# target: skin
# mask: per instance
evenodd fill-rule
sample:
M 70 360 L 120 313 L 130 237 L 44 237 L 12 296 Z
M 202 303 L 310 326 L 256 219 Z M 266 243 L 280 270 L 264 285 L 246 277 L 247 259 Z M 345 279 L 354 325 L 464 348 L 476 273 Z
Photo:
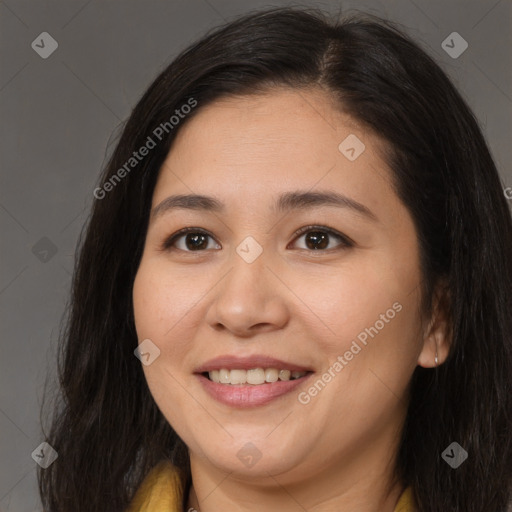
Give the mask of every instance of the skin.
M 335 108 L 329 95 L 322 89 L 294 90 L 282 88 L 250 96 L 225 98 L 200 109 L 180 130 L 160 173 L 153 196 L 153 209 L 171 194 L 202 194 L 216 197 L 226 205 L 223 212 L 178 209 L 161 213 L 151 219 L 133 291 L 134 312 L 139 342 L 149 337 L 162 353 L 152 364 L 143 367 L 149 388 L 160 410 L 189 448 L 193 484 L 187 505 L 203 512 L 221 510 L 342 511 L 392 512 L 404 487 L 392 478 L 396 453 L 408 403 L 408 386 L 415 366 L 433 367 L 436 348 L 440 365 L 447 355 L 446 324 L 441 313 L 428 318 L 420 311 L 420 274 L 418 241 L 412 218 L 391 187 L 391 172 L 381 157 L 384 141 Z M 294 391 L 263 406 L 239 410 L 217 402 L 204 391 L 193 371 L 201 364 L 223 354 L 243 355 L 264 354 L 312 368 L 316 374 Z M 347 207 L 322 206 L 276 214 L 271 205 L 281 193 L 293 191 L 336 191 L 368 207 L 377 221 Z M 307 405 L 298 402 L 298 393 L 306 390 L 350 348 L 352 341 L 397 302 L 403 307 Z M 348 248 L 332 234 L 327 248 L 313 250 L 308 232 L 294 237 L 295 230 L 312 224 L 331 228 L 350 238 L 354 245 Z M 161 249 L 168 236 L 187 226 L 204 229 L 212 235 L 198 251 L 182 235 L 169 250 Z M 351 133 L 365 143 L 365 151 L 352 162 L 337 147 Z M 235 250 L 250 235 L 264 250 L 250 265 Z M 249 441 L 261 452 L 261 459 L 249 469 L 236 454 Z

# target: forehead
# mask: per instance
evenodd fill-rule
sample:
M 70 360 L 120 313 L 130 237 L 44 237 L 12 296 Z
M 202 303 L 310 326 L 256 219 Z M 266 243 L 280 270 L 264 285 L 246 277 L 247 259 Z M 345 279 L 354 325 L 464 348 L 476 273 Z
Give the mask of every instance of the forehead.
M 372 189 L 387 186 L 386 194 L 391 192 L 389 185 L 390 172 L 380 155 L 384 144 L 381 139 L 349 116 L 341 112 L 334 103 L 332 97 L 322 89 L 289 89 L 281 88 L 261 94 L 225 97 L 197 110 L 179 131 L 160 173 L 155 192 L 154 203 L 162 200 L 171 189 L 179 193 L 237 193 L 238 197 L 254 196 L 265 197 L 279 189 L 302 188 L 311 189 L 317 185 L 321 188 L 334 188 L 345 193 L 380 201 Z M 347 140 L 360 153 L 356 159 L 349 159 L 345 153 Z
M 357 131 L 361 133 L 362 129 L 355 120 L 343 114 L 333 101 L 332 96 L 320 88 L 308 89 L 277 88 L 269 90 L 264 93 L 241 96 L 230 96 L 219 99 L 203 107 L 199 106 L 194 116 L 178 134 L 174 145 L 180 152 L 188 150 L 193 142 L 204 142 L 194 147 L 193 152 L 207 153 L 234 156 L 238 151 L 262 158 L 269 159 L 285 155 L 290 152 L 309 153 L 312 157 L 321 152 L 324 156 L 337 155 L 339 139 L 346 132 Z M 187 151 L 187 157 L 194 156 Z M 251 163 L 243 159 L 245 165 Z

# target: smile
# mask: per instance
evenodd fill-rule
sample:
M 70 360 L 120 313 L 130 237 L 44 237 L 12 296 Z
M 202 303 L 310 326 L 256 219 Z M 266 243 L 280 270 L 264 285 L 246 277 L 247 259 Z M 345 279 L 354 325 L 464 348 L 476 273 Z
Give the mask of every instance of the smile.
M 254 368 L 249 370 L 239 369 L 227 369 L 213 370 L 203 374 L 208 377 L 210 381 L 217 383 L 228 385 L 261 385 L 267 383 L 274 383 L 280 381 L 287 381 L 299 379 L 305 376 L 309 372 L 303 371 L 292 371 L 284 369 L 268 368 Z
M 195 368 L 194 373 L 207 395 L 214 400 L 230 407 L 243 408 L 262 406 L 290 394 L 296 388 L 301 385 L 314 373 L 311 367 L 290 361 L 286 361 L 265 355 L 258 354 L 239 356 L 228 354 L 210 360 Z

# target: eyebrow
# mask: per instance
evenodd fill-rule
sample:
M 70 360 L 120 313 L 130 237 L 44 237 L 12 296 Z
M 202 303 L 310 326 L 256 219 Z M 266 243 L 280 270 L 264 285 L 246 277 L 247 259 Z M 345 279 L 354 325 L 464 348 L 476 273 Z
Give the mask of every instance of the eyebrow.
M 277 213 L 286 213 L 293 210 L 305 210 L 322 206 L 331 206 L 350 209 L 366 218 L 374 221 L 378 220 L 375 214 L 366 206 L 344 195 L 330 191 L 319 191 L 315 192 L 305 191 L 294 191 L 283 193 L 277 200 L 273 206 L 273 210 Z M 189 194 L 185 195 L 173 195 L 168 197 L 154 207 L 150 215 L 154 219 L 165 213 L 175 209 L 187 209 L 201 211 L 210 211 L 216 213 L 220 213 L 224 211 L 225 207 L 223 203 L 215 197 L 195 194 Z

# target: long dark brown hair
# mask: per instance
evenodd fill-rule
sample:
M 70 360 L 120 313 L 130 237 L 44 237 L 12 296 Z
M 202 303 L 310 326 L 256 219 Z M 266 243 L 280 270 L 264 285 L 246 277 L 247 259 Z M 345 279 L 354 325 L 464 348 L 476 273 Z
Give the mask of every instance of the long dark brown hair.
M 148 471 L 162 459 L 168 459 L 189 472 L 186 447 L 162 415 L 151 396 L 139 360 L 133 355 L 137 344 L 132 301 L 132 286 L 142 254 L 155 179 L 178 131 L 202 108 L 222 96 L 252 94 L 277 86 L 296 88 L 322 86 L 337 101 L 338 107 L 387 141 L 391 150 L 385 155 L 393 174 L 395 190 L 414 220 L 420 246 L 425 311 L 429 313 L 435 283 L 442 279 L 447 283 L 449 300 L 444 303 L 453 335 L 448 359 L 436 369 L 415 368 L 411 384 L 411 397 L 398 455 L 396 475 L 413 490 L 421 512 L 504 512 L 511 495 L 512 463 L 512 221 L 498 173 L 475 117 L 440 67 L 392 23 L 359 13 L 332 21 L 319 11 L 299 8 L 279 8 L 251 13 L 215 30 L 180 54 L 152 83 L 130 116 L 100 180 L 98 198 L 80 239 L 68 319 L 62 334 L 58 364 L 60 393 L 53 406 L 50 430 L 44 436 L 60 456 L 50 467 L 38 471 L 40 492 L 46 512 L 123 511 Z M 440 456 L 454 440 L 468 452 L 468 460 L 454 470 Z M 127 173 L 118 172 L 151 136 L 157 145 Z M 197 105 L 175 125 L 169 122 L 172 114 L 195 101 Z M 168 122 L 160 139 L 154 129 Z

